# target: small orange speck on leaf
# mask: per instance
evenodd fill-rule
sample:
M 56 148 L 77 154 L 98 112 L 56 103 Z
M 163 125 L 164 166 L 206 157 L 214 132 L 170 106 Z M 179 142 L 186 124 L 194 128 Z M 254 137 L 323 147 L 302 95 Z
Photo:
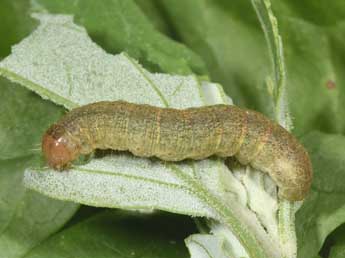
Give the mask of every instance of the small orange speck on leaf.
M 336 88 L 336 83 L 332 80 L 328 80 L 326 84 L 327 89 L 332 90 Z

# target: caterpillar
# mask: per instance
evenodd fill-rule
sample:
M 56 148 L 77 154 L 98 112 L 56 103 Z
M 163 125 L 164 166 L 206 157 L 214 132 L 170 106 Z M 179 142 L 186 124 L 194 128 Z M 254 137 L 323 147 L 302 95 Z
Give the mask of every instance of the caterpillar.
M 42 151 L 50 167 L 59 170 L 65 169 L 81 154 L 89 154 L 96 149 L 110 149 L 130 152 L 138 157 L 149 157 L 153 156 L 166 161 L 178 161 L 186 159 L 200 160 L 213 155 L 226 158 L 233 156 L 242 164 L 251 166 L 269 174 L 279 187 L 279 196 L 292 201 L 301 200 L 305 197 L 311 185 L 312 173 L 311 161 L 305 148 L 299 143 L 295 137 L 279 125 L 258 112 L 224 104 L 184 109 L 161 108 L 148 105 L 136 104 L 123 101 L 104 101 L 90 104 L 73 109 L 47 130 L 42 139 Z

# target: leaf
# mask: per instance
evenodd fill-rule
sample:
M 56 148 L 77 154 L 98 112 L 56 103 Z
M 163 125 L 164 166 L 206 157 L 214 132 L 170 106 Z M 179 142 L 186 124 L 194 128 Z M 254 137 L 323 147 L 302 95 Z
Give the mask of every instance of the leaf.
M 273 68 L 273 78 L 270 76 L 266 79 L 271 97 L 273 104 L 275 120 L 277 122 L 290 132 L 292 129 L 292 123 L 289 111 L 286 81 L 286 73 L 284 57 L 284 53 L 282 39 L 279 33 L 277 20 L 272 11 L 271 6 L 271 2 L 268 0 L 252 0 L 252 3 L 256 11 L 265 35 L 270 55 Z M 278 214 L 279 222 L 280 245 L 284 257 L 297 257 L 297 242 L 295 230 L 295 219 L 296 203 L 283 200 L 280 200 Z
M 271 108 L 267 100 L 269 97 L 266 91 L 262 90 L 266 76 L 270 71 L 270 61 L 268 56 L 266 43 L 255 13 L 250 1 L 211 1 L 201 0 L 179 1 L 161 0 L 163 1 L 154 1 L 161 9 L 167 23 L 172 26 L 171 30 L 175 32 L 175 36 L 201 56 L 206 63 L 208 70 L 210 71 L 211 79 L 222 84 L 226 92 L 235 100 L 235 104 L 244 107 L 262 111 L 268 114 Z
M 29 8 L 30 4 L 28 0 L 19 0 L 15 1 L 7 0 L 2 0 L 0 3 L 0 15 L 1 19 L 0 30 L 1 39 L 0 44 L 0 59 L 10 54 L 10 46 L 16 43 L 20 40 L 30 32 L 34 26 L 34 22 L 27 14 L 27 9 Z
M 248 255 L 246 251 L 243 247 L 238 241 L 234 235 L 229 229 L 214 221 L 208 221 L 208 224 L 211 229 L 212 234 L 216 237 L 217 237 L 220 242 L 221 245 L 215 250 L 216 245 L 211 247 L 211 246 L 203 241 L 205 248 L 209 246 L 209 250 L 213 250 L 216 252 L 221 252 L 226 257 L 248 257 Z M 228 244 L 231 243 L 231 245 Z
M 192 189 L 175 177 L 168 165 L 164 166 L 159 162 L 154 162 L 149 160 L 136 158 L 128 155 L 118 155 L 111 157 L 106 157 L 99 160 L 95 160 L 86 165 L 69 170 L 68 173 L 58 173 L 44 169 L 41 173 L 37 173 L 37 170 L 28 170 L 24 179 L 27 186 L 54 198 L 71 200 L 93 206 L 117 208 L 130 209 L 147 209 L 154 208 L 168 211 L 176 213 L 187 214 L 195 216 L 205 216 L 210 217 L 215 216 L 211 210 L 189 193 Z M 190 170 L 187 165 L 186 169 Z
M 99 206 L 144 209 L 161 209 L 196 216 L 212 217 L 230 228 L 251 257 L 279 257 L 279 250 L 270 234 L 266 232 L 255 213 L 249 210 L 245 203 L 241 206 L 236 199 L 238 193 L 233 193 L 222 181 L 225 175 L 230 178 L 231 173 L 221 160 L 206 160 L 198 162 L 175 164 L 142 159 L 128 155 L 117 155 L 94 160 L 86 165 L 74 167 L 66 174 L 47 169 L 28 169 L 25 174 L 25 185 L 53 197 Z M 72 23 L 71 16 L 35 15 L 41 20 L 41 24 L 34 33 L 12 49 L 13 53 L 0 63 L 0 72 L 9 78 L 20 83 L 57 103 L 62 104 L 69 108 L 88 103 L 106 99 L 116 100 L 120 98 L 133 102 L 181 108 L 228 100 L 218 85 L 205 82 L 200 83 L 195 76 L 175 76 L 149 73 L 125 54 L 114 56 L 106 53 L 90 41 L 84 29 Z M 232 183 L 241 186 L 240 180 L 232 176 Z M 129 94 L 129 89 L 137 89 L 136 94 Z M 65 64 L 73 64 L 67 70 Z M 269 194 L 267 198 L 276 198 Z M 57 67 L 51 70 L 46 67 Z
M 195 234 L 190 236 L 185 240 L 186 244 L 189 249 L 191 254 L 191 258 L 227 258 L 231 258 L 235 256 L 226 256 L 225 257 L 223 247 L 224 249 L 224 244 L 225 240 L 215 236 L 199 234 Z
M 1 112 L 0 117 L 0 140 L 1 144 L 0 153 L 0 159 L 4 160 L 26 156 L 33 154 L 40 154 L 40 149 L 41 137 L 48 126 L 59 118 L 63 114 L 63 110 L 55 105 L 46 101 L 44 101 L 38 96 L 32 92 L 20 86 L 14 84 L 3 78 L 0 78 L 0 87 L 2 99 L 0 102 L 0 108 Z
M 98 1 L 88 0 L 73 2 L 66 0 L 55 1 L 47 0 L 36 0 L 40 7 L 47 10 L 52 13 L 56 13 L 73 14 L 77 22 L 85 27 L 93 40 L 110 53 L 116 53 L 125 52 L 132 57 L 142 63 L 148 68 L 153 71 L 160 72 L 167 72 L 181 74 L 191 74 L 193 72 L 200 74 L 207 74 L 203 61 L 194 53 L 184 46 L 173 41 L 157 31 L 133 1 L 119 0 L 110 0 Z
M 0 140 L 1 144 L 0 159 L 0 258 L 13 258 L 20 257 L 43 240 L 63 226 L 77 210 L 80 205 L 72 203 L 66 203 L 48 198 L 27 189 L 22 185 L 23 173 L 25 168 L 38 163 L 40 146 L 40 140 L 43 130 L 62 113 L 60 108 L 43 100 L 33 93 L 22 87 L 9 82 L 5 78 L 0 78 L 0 87 L 2 99 L 0 103 Z
M 344 244 L 342 245 L 338 245 L 333 248 L 331 254 L 330 253 L 330 258 L 340 258 L 344 257 L 345 253 L 345 248 Z
M 37 163 L 37 148 L 39 148 L 40 138 L 47 125 L 57 118 L 61 113 L 61 109 L 50 103 L 46 102 L 31 92 L 0 77 L 0 90 L 1 94 L 0 109 L 0 140 L 1 144 L 0 155 L 0 258 L 16 258 L 21 257 L 44 239 L 58 230 L 70 219 L 78 208 L 79 204 L 66 203 L 43 196 L 27 189 L 22 184 L 23 172 L 26 167 Z M 29 1 L 11 1 L 5 0 L 0 2 L 0 13 L 1 17 L 0 32 L 1 39 L 0 44 L 0 58 L 10 53 L 10 45 L 17 42 L 29 33 L 34 24 L 32 20 L 26 13 L 29 6 Z
M 41 15 L 35 15 L 43 22 L 31 36 L 23 40 L 21 44 L 14 47 L 11 55 L 2 61 L 0 67 L 0 73 L 12 80 L 20 83 L 44 97 L 70 108 L 101 100 L 112 100 L 121 99 L 141 103 L 148 103 L 158 106 L 168 106 L 170 101 L 172 107 L 186 107 L 188 99 L 188 106 L 199 106 L 203 103 L 200 97 L 199 83 L 193 76 L 185 77 L 180 76 L 170 77 L 163 74 L 151 74 L 146 71 L 137 63 L 125 54 L 121 54 L 114 57 L 95 45 L 88 37 L 87 33 L 83 28 L 73 24 L 70 16 L 59 15 L 55 16 Z M 183 99 L 177 103 L 176 99 Z M 98 95 L 93 94 L 97 90 Z M 169 103 L 167 97 L 171 97 Z M 49 43 L 49 48 L 45 47 Z M 191 93 L 190 88 L 194 89 Z M 78 87 L 75 85 L 83 85 Z
M 186 249 L 182 241 L 191 231 L 195 230 L 192 223 L 188 218 L 180 216 L 164 214 L 154 214 L 144 216 L 141 214 L 109 210 L 101 212 L 94 216 L 76 224 L 53 236 L 46 240 L 39 246 L 32 250 L 25 258 L 47 258 L 75 257 L 92 258 L 96 257 L 109 258 L 121 258 L 126 257 L 139 258 L 185 258 L 189 257 Z M 184 227 L 177 231 L 174 225 L 183 225 Z
M 331 248 L 329 256 L 331 258 L 340 258 L 344 257 L 345 253 L 345 235 L 344 224 L 334 231 L 330 236 L 332 238 L 332 242 L 334 242 L 334 243 Z
M 330 4 L 324 3 L 316 5 L 314 0 L 300 1 L 282 1 L 272 0 L 272 7 L 278 21 L 285 51 L 285 63 L 286 61 L 289 106 L 295 129 L 294 134 L 302 135 L 314 129 L 330 133 L 345 133 L 345 106 L 343 105 L 345 96 L 343 83 L 344 79 L 344 48 L 345 36 L 344 19 L 345 9 L 341 1 L 334 1 Z M 226 92 L 234 98 L 235 104 L 258 110 L 269 115 L 267 101 L 268 97 L 262 89 L 270 65 L 264 40 L 257 18 L 250 5 L 250 1 L 215 1 L 197 0 L 185 2 L 164 0 L 159 2 L 162 9 L 168 15 L 166 19 L 182 42 L 199 54 L 205 61 L 210 71 L 212 81 L 217 81 L 223 85 Z
M 270 55 L 273 68 L 273 78 L 269 77 L 267 83 L 272 83 L 272 91 L 271 93 L 274 107 L 275 120 L 285 128 L 291 132 L 292 127 L 292 123 L 291 118 L 289 113 L 288 102 L 288 98 L 286 94 L 287 87 L 286 86 L 286 73 L 282 40 L 278 30 L 277 20 L 271 9 L 271 2 L 268 0 L 252 0 L 252 2 L 262 26 L 266 39 Z M 271 85 L 267 85 L 269 88 Z
M 34 158 L 30 156 L 23 157 L 6 160 L 0 160 L 0 251 L 0 258 L 12 258 L 21 257 L 29 250 L 38 244 L 47 237 L 58 230 L 75 212 L 78 207 L 76 204 L 63 202 L 51 199 L 29 190 L 21 186 L 22 180 L 22 173 L 24 168 L 33 164 Z
M 330 233 L 341 224 L 345 222 L 345 208 L 344 179 L 345 172 L 344 168 L 345 162 L 344 156 L 345 150 L 345 137 L 340 135 L 334 135 L 317 132 L 312 132 L 303 138 L 303 142 L 309 151 L 312 161 L 314 169 L 314 178 L 311 193 L 304 203 L 302 207 L 296 214 L 296 224 L 297 234 L 299 241 L 298 257 L 311 257 L 317 255 L 326 237 Z
M 343 133 L 345 124 L 343 118 L 345 114 L 345 107 L 341 104 L 345 96 L 342 85 L 344 64 L 343 58 L 344 54 L 343 46 L 345 41 L 345 29 L 343 19 L 345 12 L 344 5 L 336 1 L 326 7 L 330 14 L 324 15 L 325 3 L 316 6 L 313 1 L 307 0 L 302 4 L 294 2 L 283 4 L 279 1 L 275 1 L 273 6 L 277 13 L 281 14 L 278 19 L 281 28 L 285 35 L 284 39 L 284 44 L 287 55 L 287 67 L 290 74 L 289 79 L 289 84 L 293 85 L 289 92 L 289 96 L 294 100 L 290 110 L 295 118 L 296 130 L 300 135 L 313 129 L 329 133 Z M 312 15 L 306 15 L 304 10 L 310 10 Z M 284 15 L 288 12 L 288 16 Z
M 149 19 L 157 30 L 161 31 L 162 33 L 166 35 L 170 38 L 174 38 L 174 34 L 170 27 L 165 21 L 165 20 L 162 16 L 162 11 L 157 4 L 152 1 L 142 0 L 135 0 L 135 2 Z

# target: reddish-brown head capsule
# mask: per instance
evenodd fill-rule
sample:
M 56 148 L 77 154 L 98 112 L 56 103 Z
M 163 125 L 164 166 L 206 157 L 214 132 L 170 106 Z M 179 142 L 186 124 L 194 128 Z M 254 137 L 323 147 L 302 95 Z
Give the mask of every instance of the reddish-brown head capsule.
M 42 150 L 46 160 L 47 160 L 49 166 L 55 169 L 61 170 L 67 167 L 73 159 L 74 160 L 78 155 L 77 146 L 73 143 L 69 139 L 65 134 L 64 130 L 61 126 L 57 125 L 52 125 L 47 131 L 44 135 L 42 141 Z

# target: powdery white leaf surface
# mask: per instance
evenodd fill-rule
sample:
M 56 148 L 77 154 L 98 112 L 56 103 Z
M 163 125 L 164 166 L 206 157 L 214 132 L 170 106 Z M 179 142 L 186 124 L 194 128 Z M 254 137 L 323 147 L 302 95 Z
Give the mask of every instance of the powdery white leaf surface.
M 249 199 L 248 206 L 249 204 L 250 209 L 256 213 L 262 225 L 264 225 L 267 230 L 273 239 L 278 239 L 278 226 L 277 213 L 278 209 L 276 188 L 271 189 L 271 185 L 274 185 L 273 182 L 266 182 L 272 179 L 266 175 L 262 173 L 258 173 L 254 170 L 247 166 L 246 172 L 243 174 L 242 181 L 248 191 Z
M 266 246 L 267 249 L 271 249 L 279 258 L 279 252 L 278 248 L 279 244 L 277 212 L 278 208 L 276 187 L 272 180 L 265 174 L 249 167 L 234 165 L 230 165 L 231 171 L 225 166 L 223 161 L 218 160 L 219 164 L 217 173 L 207 173 L 209 167 L 201 162 L 193 164 L 193 168 L 196 176 L 208 190 L 224 202 L 227 206 L 231 207 L 232 211 L 244 222 L 264 245 L 268 243 L 274 244 L 274 247 Z M 250 257 L 245 251 L 237 238 L 229 228 L 225 224 L 211 219 L 208 224 L 210 230 L 214 236 L 223 238 L 234 257 Z
M 0 73 L 11 80 L 18 82 L 42 96 L 64 106 L 69 109 L 78 106 L 102 100 L 122 100 L 164 107 L 169 106 L 179 108 L 203 105 L 199 82 L 194 76 L 175 76 L 149 73 L 139 64 L 125 54 L 113 55 L 107 53 L 90 39 L 85 29 L 74 24 L 71 16 L 65 15 L 34 14 L 35 18 L 39 19 L 40 24 L 34 32 L 17 45 L 12 47 L 12 54 L 3 60 L 0 64 Z
M 59 173 L 48 168 L 40 169 L 27 169 L 24 178 L 26 186 L 54 198 L 73 201 L 96 206 L 135 209 L 160 209 L 183 214 L 213 218 L 219 221 L 219 225 L 227 224 L 226 229 L 230 226 L 234 232 L 232 236 L 223 237 L 226 244 L 236 249 L 240 242 L 237 238 L 239 235 L 252 257 L 280 257 L 275 243 L 261 225 L 255 213 L 247 208 L 251 198 L 242 182 L 230 172 L 220 159 L 211 159 L 195 162 L 168 163 L 156 160 L 143 159 L 127 154 L 121 154 L 91 160 L 88 164 L 74 167 L 67 172 Z M 65 107 L 70 108 L 102 100 L 116 100 L 120 99 L 132 102 L 150 104 L 156 106 L 182 108 L 221 103 L 232 103 L 223 91 L 220 85 L 207 82 L 201 82 L 194 76 L 175 76 L 163 74 L 155 74 L 148 72 L 126 54 L 114 55 L 109 54 L 92 42 L 83 28 L 74 24 L 71 16 L 61 15 L 38 14 L 34 16 L 42 22 L 35 31 L 12 49 L 12 54 L 0 63 L 0 73 L 10 79 Z M 216 238 L 221 230 L 214 230 Z
M 228 229 L 230 228 L 225 227 L 221 224 L 216 221 L 210 220 L 209 222 L 209 226 L 210 226 L 212 230 L 211 229 L 212 234 L 217 236 L 220 238 L 228 240 L 224 246 L 224 252 L 228 253 L 230 257 L 249 257 L 248 253 L 246 251 L 233 233 Z M 232 244 L 227 244 L 230 243 Z
M 206 235 L 200 234 L 196 234 L 189 236 L 185 241 L 186 245 L 188 248 L 191 255 L 191 258 L 237 258 L 234 256 L 230 256 L 225 254 L 224 249 L 225 240 L 217 236 L 213 236 L 205 234 Z
M 178 178 L 169 167 L 169 163 L 165 164 L 157 160 L 153 160 L 136 158 L 130 155 L 123 155 L 118 155 L 105 157 L 101 159 L 96 159 L 83 166 L 79 166 L 64 172 L 49 171 L 43 170 L 41 173 L 36 170 L 27 170 L 24 180 L 26 185 L 36 190 L 54 198 L 77 201 L 88 205 L 106 207 L 130 209 L 145 209 L 152 208 L 164 210 L 176 213 L 187 214 L 195 216 L 201 216 L 214 217 L 212 210 L 203 203 L 193 194 L 193 190 L 185 183 Z M 213 170 L 218 167 L 210 162 L 210 166 Z M 210 170 L 209 172 L 217 172 Z
M 201 84 L 201 88 L 203 93 L 205 97 L 204 100 L 208 106 L 209 105 L 223 103 L 230 104 L 228 105 L 233 105 L 233 102 L 231 98 L 227 96 L 222 87 L 220 84 L 203 81 Z

